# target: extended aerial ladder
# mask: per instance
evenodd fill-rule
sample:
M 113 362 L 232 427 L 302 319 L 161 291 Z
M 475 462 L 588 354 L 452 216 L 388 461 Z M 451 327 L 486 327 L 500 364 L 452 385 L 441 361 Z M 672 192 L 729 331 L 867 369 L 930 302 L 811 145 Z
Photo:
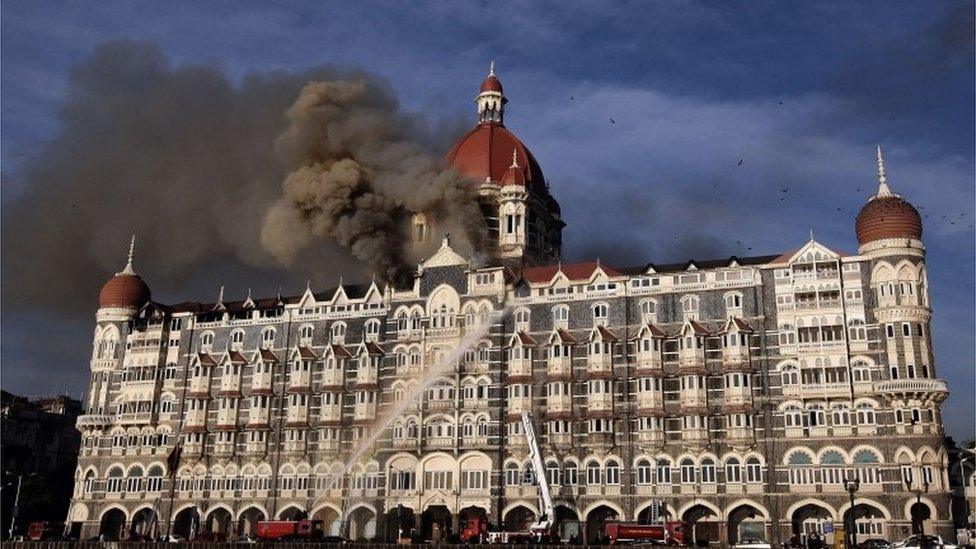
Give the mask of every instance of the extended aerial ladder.
M 540 514 L 537 520 L 529 526 L 529 531 L 539 536 L 549 537 L 555 522 L 555 512 L 547 477 L 537 439 L 535 433 L 531 413 L 527 411 L 522 411 L 522 421 L 529 448 L 529 454 L 535 473 L 539 488 L 539 504 Z

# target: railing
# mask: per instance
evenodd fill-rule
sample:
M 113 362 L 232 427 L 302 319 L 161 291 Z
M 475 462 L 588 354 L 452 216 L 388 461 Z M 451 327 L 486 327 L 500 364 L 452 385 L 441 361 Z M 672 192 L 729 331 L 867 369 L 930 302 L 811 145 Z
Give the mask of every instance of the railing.
M 111 423 L 111 416 L 103 414 L 86 414 L 77 416 L 76 424 L 78 428 L 87 427 L 95 427 L 106 426 Z
M 880 393 L 908 393 L 927 392 L 948 393 L 948 388 L 946 382 L 941 379 L 898 379 L 894 380 L 879 381 L 875 385 L 875 390 Z

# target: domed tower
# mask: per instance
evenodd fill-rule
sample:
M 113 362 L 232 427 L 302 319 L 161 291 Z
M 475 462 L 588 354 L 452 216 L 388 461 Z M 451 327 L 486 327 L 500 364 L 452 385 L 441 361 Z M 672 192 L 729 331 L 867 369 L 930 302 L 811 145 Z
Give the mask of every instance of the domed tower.
M 932 431 L 941 425 L 940 404 L 947 395 L 945 382 L 936 378 L 929 328 L 931 318 L 921 218 L 915 207 L 891 190 L 888 183 L 882 149 L 878 146 L 877 159 L 879 184 L 877 194 L 869 199 L 857 215 L 855 226 L 860 254 L 870 258 L 869 284 L 872 299 L 866 299 L 867 311 L 880 328 L 879 338 L 884 347 L 879 363 L 885 363 L 884 380 L 875 386 L 880 394 L 894 410 L 896 426 L 899 432 L 939 434 Z
M 561 250 L 561 231 L 565 225 L 560 218 L 560 207 L 552 196 L 540 166 L 530 151 L 503 123 L 507 101 L 492 61 L 487 76 L 481 84 L 475 102 L 477 106 L 477 125 L 456 143 L 445 158 L 446 164 L 455 167 L 475 185 L 495 253 L 503 261 L 516 264 L 547 264 L 559 259 Z
M 102 286 L 99 295 L 99 307 L 96 314 L 96 327 L 94 333 L 91 367 L 93 374 L 86 406 L 90 414 L 103 414 L 107 413 L 111 372 L 115 370 L 121 362 L 124 353 L 125 343 L 133 317 L 149 302 L 151 295 L 149 287 L 134 270 L 133 266 L 135 239 L 133 235 L 130 245 L 127 262 L 122 271 L 117 273 Z

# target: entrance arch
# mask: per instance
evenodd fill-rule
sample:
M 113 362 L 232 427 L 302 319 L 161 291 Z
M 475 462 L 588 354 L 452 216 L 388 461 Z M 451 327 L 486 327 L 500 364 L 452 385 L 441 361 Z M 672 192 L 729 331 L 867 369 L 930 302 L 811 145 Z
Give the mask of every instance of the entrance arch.
M 452 515 L 446 506 L 442 505 L 433 505 L 424 510 L 421 516 L 421 538 L 425 541 L 429 540 L 434 543 L 446 541 L 451 532 L 452 519 Z
M 303 520 L 308 518 L 308 514 L 306 510 L 295 505 L 289 505 L 278 513 L 279 520 Z
M 720 524 L 719 517 L 715 510 L 703 504 L 694 504 L 682 513 L 681 517 L 683 521 L 687 523 L 688 527 L 687 531 L 690 532 L 690 539 L 685 539 L 686 543 L 695 543 L 696 545 L 703 546 L 712 542 L 716 543 L 720 541 Z
M 793 535 L 801 542 L 805 544 L 808 538 L 815 536 L 822 540 L 824 539 L 825 529 L 825 524 L 832 524 L 833 520 L 833 513 L 825 506 L 811 502 L 798 507 L 792 514 L 791 518 L 792 531 Z
M 599 543 L 605 538 L 605 527 L 606 522 L 620 519 L 620 512 L 607 505 L 598 505 L 589 511 L 586 517 L 586 522 L 585 531 L 587 542 L 592 543 Z
M 535 519 L 535 513 L 524 505 L 517 505 L 509 510 L 504 516 L 503 521 L 504 529 L 508 531 L 518 531 L 525 530 Z
M 348 539 L 355 541 L 372 541 L 376 536 L 376 515 L 374 511 L 362 504 L 349 513 L 347 520 Z
M 555 518 L 560 539 L 564 542 L 571 542 L 575 540 L 575 544 L 582 543 L 583 539 L 582 532 L 582 528 L 578 513 L 573 509 L 565 505 L 555 505 Z
M 200 529 L 200 518 L 198 509 L 192 506 L 183 509 L 178 512 L 173 520 L 172 533 L 175 535 L 181 536 L 185 539 L 189 540 L 194 538 Z
M 256 507 L 250 507 L 241 513 L 239 519 L 238 519 L 237 530 L 239 534 L 245 534 L 252 537 L 256 536 L 257 530 L 257 523 L 260 521 L 265 520 L 266 516 L 264 512 Z
M 387 527 L 387 541 L 392 542 L 397 542 L 400 538 L 411 539 L 417 536 L 417 518 L 413 508 L 399 504 L 388 511 L 386 523 Z
M 465 530 L 472 521 L 477 521 L 481 524 L 487 524 L 488 519 L 486 510 L 480 507 L 472 506 L 460 510 L 458 514 L 458 526 L 460 531 L 458 533 Z
M 887 527 L 887 513 L 882 509 L 872 504 L 859 502 L 854 505 L 853 511 L 856 539 L 856 543 L 860 543 L 870 538 L 885 538 Z M 851 509 L 847 509 L 843 515 L 843 524 L 846 528 L 850 523 L 851 513 Z
M 101 517 L 99 531 L 99 536 L 104 538 L 107 541 L 116 541 L 121 539 L 126 522 L 126 515 L 121 509 L 113 508 L 106 511 Z
M 758 539 L 764 541 L 768 540 L 767 527 L 768 518 L 763 511 L 750 504 L 741 504 L 730 510 L 727 515 L 727 538 L 729 546 L 746 539 Z
M 139 510 L 133 515 L 130 526 L 130 539 L 141 539 L 144 537 L 154 538 L 158 537 L 158 519 L 155 510 L 147 507 Z
M 323 531 L 328 535 L 337 536 L 341 534 L 341 514 L 339 510 L 330 505 L 326 505 L 316 510 L 315 510 L 310 518 L 313 520 L 323 520 Z
M 207 516 L 205 521 L 203 530 L 208 533 L 217 534 L 229 537 L 231 532 L 232 516 L 230 511 L 223 507 L 216 507 Z

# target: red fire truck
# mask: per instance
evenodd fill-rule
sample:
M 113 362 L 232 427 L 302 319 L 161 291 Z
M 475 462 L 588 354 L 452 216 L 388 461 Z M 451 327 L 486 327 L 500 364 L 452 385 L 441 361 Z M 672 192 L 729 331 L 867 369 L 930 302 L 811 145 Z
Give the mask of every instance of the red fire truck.
M 319 520 L 299 520 L 295 521 L 283 520 L 278 520 L 274 521 L 259 521 L 257 525 L 257 538 L 264 541 L 309 540 L 316 540 L 320 539 L 324 536 L 323 521 Z
M 648 543 L 668 545 L 684 545 L 686 525 L 681 521 L 672 521 L 656 524 L 644 524 L 612 521 L 606 523 L 604 531 L 611 544 L 628 543 Z
M 31 541 L 46 541 L 61 537 L 64 530 L 64 523 L 56 522 L 37 521 L 29 524 L 28 528 L 27 539 Z

